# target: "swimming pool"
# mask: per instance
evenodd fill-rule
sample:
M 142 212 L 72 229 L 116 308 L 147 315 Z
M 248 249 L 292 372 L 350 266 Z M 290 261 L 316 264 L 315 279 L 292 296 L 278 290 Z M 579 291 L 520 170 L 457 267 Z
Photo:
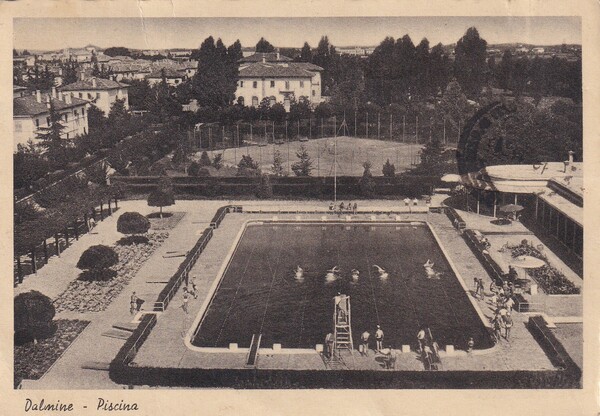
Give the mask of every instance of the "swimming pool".
M 248 348 L 253 335 L 262 334 L 261 346 L 269 348 L 276 342 L 284 348 L 315 348 L 333 328 L 333 297 L 339 292 L 351 296 L 352 326 L 355 349 L 359 344 L 360 334 L 366 329 L 373 335 L 378 323 L 386 334 L 384 344 L 398 348 L 406 344 L 415 345 L 417 332 L 421 326 L 429 327 L 435 340 L 442 346 L 449 343 L 463 349 L 468 338 L 473 336 L 476 349 L 490 348 L 493 344 L 486 329 L 427 225 L 422 223 L 370 224 L 362 223 L 249 223 L 243 232 L 215 291 L 201 319 L 191 343 L 198 347 L 225 347 L 236 342 L 240 348 Z M 443 273 L 439 279 L 427 279 L 423 265 L 430 258 L 435 264 L 435 270 Z M 341 269 L 340 278 L 332 282 L 327 281 L 326 272 L 335 266 Z M 295 278 L 294 270 L 298 265 L 304 269 L 304 277 L 300 280 Z M 389 275 L 386 280 L 381 278 L 374 265 L 384 268 Z M 352 268 L 361 271 L 357 282 L 350 277 Z

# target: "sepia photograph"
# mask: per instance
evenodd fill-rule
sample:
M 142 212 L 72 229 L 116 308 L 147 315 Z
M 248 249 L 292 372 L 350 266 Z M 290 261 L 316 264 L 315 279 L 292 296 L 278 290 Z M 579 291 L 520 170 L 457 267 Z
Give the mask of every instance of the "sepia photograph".
M 373 16 L 116 17 L 12 17 L 12 60 L 6 55 L 4 65 L 12 65 L 12 219 L 12 308 L 12 382 L 13 391 L 207 390 L 430 390 L 583 390 L 586 371 L 596 377 L 597 369 L 584 366 L 584 255 L 584 150 L 584 93 L 582 61 L 587 49 L 581 16 L 387 16 Z M 86 406 L 31 395 L 16 407 L 22 412 L 139 411 L 142 405 L 122 395 L 117 401 L 100 395 Z

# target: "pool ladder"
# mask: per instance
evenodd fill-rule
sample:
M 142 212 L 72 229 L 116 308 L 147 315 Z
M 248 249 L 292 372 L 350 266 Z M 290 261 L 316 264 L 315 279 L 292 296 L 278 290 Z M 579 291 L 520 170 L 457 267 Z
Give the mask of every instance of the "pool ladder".
M 258 359 L 258 356 L 262 335 L 261 333 L 257 338 L 256 334 L 253 334 L 246 362 L 246 367 L 256 367 Z
M 351 316 L 350 297 L 345 295 L 339 295 L 334 298 L 334 344 L 333 353 L 339 353 L 339 350 L 348 349 L 353 356 L 353 343 L 351 325 Z

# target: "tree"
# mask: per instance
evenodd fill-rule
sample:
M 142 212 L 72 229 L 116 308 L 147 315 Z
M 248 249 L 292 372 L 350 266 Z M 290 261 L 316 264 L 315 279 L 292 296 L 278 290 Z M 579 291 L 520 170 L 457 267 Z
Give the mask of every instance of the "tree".
M 359 182 L 359 188 L 362 195 L 368 198 L 373 197 L 375 192 L 375 183 L 370 169 L 372 165 L 369 161 L 363 163 L 364 172 Z
M 109 268 L 117 264 L 119 260 L 118 254 L 110 247 L 103 245 L 93 245 L 83 252 L 76 266 L 78 268 L 89 272 L 82 276 L 83 280 L 108 280 L 117 274 L 113 271 L 109 270 Z
M 16 346 L 33 341 L 36 345 L 39 339 L 50 336 L 56 328 L 52 322 L 55 315 L 55 308 L 50 298 L 37 291 L 30 291 L 17 295 L 14 299 L 14 338 Z
M 262 199 L 268 199 L 272 197 L 273 193 L 272 185 L 270 180 L 269 175 L 264 174 L 260 176 L 260 181 L 256 191 L 257 198 Z
M 128 98 L 130 107 L 137 110 L 149 110 L 149 102 L 152 101 L 151 93 L 152 89 L 148 81 L 146 79 L 142 80 L 132 80 L 127 83 L 131 86 L 128 88 Z
M 128 234 L 134 237 L 138 237 L 138 235 L 147 233 L 151 225 L 149 220 L 144 216 L 136 212 L 128 212 L 121 214 L 117 221 L 117 231 L 124 234 Z M 132 238 L 121 241 L 124 243 L 143 242 L 141 241 L 147 242 L 148 238 Z
M 64 167 L 68 161 L 66 153 L 66 143 L 62 138 L 62 133 L 65 128 L 61 122 L 62 118 L 61 114 L 56 109 L 52 99 L 49 100 L 49 125 L 46 127 L 39 127 L 36 137 L 40 142 L 40 147 L 45 149 L 48 160 L 56 167 Z
M 426 143 L 421 152 L 421 161 L 416 170 L 421 173 L 429 175 L 441 176 L 447 172 L 449 165 L 444 146 L 439 139 L 434 139 Z
M 476 98 L 485 82 L 486 66 L 486 54 L 487 42 L 480 37 L 476 27 L 471 27 L 457 43 L 455 50 L 454 75 L 467 95 Z
M 103 132 L 106 128 L 106 124 L 108 120 L 105 116 L 105 112 L 93 105 L 88 109 L 88 125 L 90 133 Z
M 32 151 L 21 146 L 13 155 L 13 182 L 15 190 L 23 188 L 30 189 L 35 181 L 45 176 L 49 172 L 50 167 L 47 161 L 37 152 Z
M 238 72 L 238 62 L 241 51 L 241 46 L 238 42 L 231 45 L 229 51 L 219 38 L 215 44 L 214 38 L 211 36 L 204 40 L 197 54 L 198 64 L 198 70 L 192 81 L 192 91 L 194 96 L 200 105 L 216 108 L 222 108 L 231 104 L 235 97 L 235 92 L 237 88 Z
M 319 66 L 321 66 L 324 70 L 322 74 L 323 94 L 328 95 L 335 83 L 333 74 L 335 74 L 335 66 L 337 62 L 337 55 L 334 46 L 330 44 L 327 36 L 322 36 L 313 57 L 313 63 Z
M 306 146 L 302 144 L 299 149 L 296 153 L 297 158 L 299 159 L 298 162 L 294 163 L 291 168 L 293 172 L 294 172 L 296 176 L 310 176 L 312 169 L 312 161 L 308 153 Z
M 202 168 L 200 164 L 196 162 L 192 162 L 189 166 L 187 170 L 188 175 L 190 176 L 201 177 L 209 177 L 210 173 L 208 169 L 204 168 Z
M 200 166 L 211 166 L 212 163 L 208 154 L 206 151 L 203 151 L 201 155 L 200 160 L 199 162 Z
M 260 176 L 260 169 L 258 163 L 254 161 L 250 155 L 243 155 L 239 163 L 238 162 L 237 176 Z
M 310 103 L 307 97 L 302 96 L 298 101 L 294 100 L 290 103 L 289 119 L 292 121 L 296 121 L 310 118 L 312 113 Z
M 301 50 L 300 59 L 301 62 L 312 62 L 313 58 L 312 50 L 310 46 L 307 42 L 305 42 Z
M 394 164 L 391 164 L 388 158 L 386 162 L 383 166 L 382 171 L 382 172 L 385 177 L 395 177 L 395 168 Z
M 216 153 L 213 158 L 212 165 L 215 169 L 220 170 L 223 166 L 223 154 L 221 153 Z
M 279 103 L 276 103 L 270 107 L 269 110 L 268 115 L 269 113 L 269 119 L 276 122 L 282 122 L 286 119 L 287 113 L 283 104 Z
M 444 119 L 454 131 L 458 131 L 464 127 L 466 121 L 470 116 L 472 111 L 469 107 L 467 99 L 461 88 L 460 84 L 455 79 L 448 84 L 436 109 L 440 117 Z
M 159 214 L 160 218 L 164 217 L 162 211 L 163 207 L 168 206 L 174 205 L 175 202 L 174 197 L 174 193 L 172 181 L 169 177 L 163 177 L 159 182 L 157 189 L 150 193 L 147 201 L 149 206 L 158 207 L 161 209 Z
M 261 37 L 261 38 L 256 45 L 255 50 L 258 53 L 267 53 L 274 52 L 276 48 L 263 37 Z
M 116 56 L 130 56 L 131 54 L 130 50 L 128 48 L 122 47 L 110 47 L 106 49 L 105 48 L 104 53 L 105 55 L 113 57 Z
M 275 150 L 273 154 L 273 164 L 271 170 L 273 175 L 276 176 L 283 176 L 284 173 L 283 162 L 282 158 L 281 153 L 279 150 Z

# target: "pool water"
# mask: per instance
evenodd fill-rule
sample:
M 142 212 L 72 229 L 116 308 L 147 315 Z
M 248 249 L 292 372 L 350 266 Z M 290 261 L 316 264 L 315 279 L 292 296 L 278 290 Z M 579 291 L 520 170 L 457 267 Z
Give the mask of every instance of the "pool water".
M 334 296 L 339 292 L 351 296 L 351 315 L 354 344 L 357 349 L 361 333 L 367 329 L 373 336 L 377 325 L 381 325 L 385 335 L 384 344 L 398 348 L 404 344 L 416 345 L 416 335 L 421 326 L 429 327 L 435 340 L 442 346 L 450 343 L 463 350 L 469 337 L 474 337 L 476 349 L 490 348 L 493 344 L 485 328 L 428 227 L 424 224 L 379 225 L 361 224 L 248 224 L 193 340 L 193 345 L 204 347 L 225 347 L 235 342 L 242 348 L 249 347 L 253 334 L 262 334 L 261 347 L 269 348 L 275 343 L 281 343 L 283 348 L 313 348 L 324 341 L 326 334 L 333 331 Z M 435 264 L 435 270 L 443 273 L 439 279 L 428 279 L 422 265 L 430 258 Z M 327 281 L 326 274 L 335 265 L 341 269 L 340 278 L 332 282 Z M 304 279 L 296 280 L 294 270 L 298 265 L 304 269 Z M 374 265 L 382 267 L 390 276 L 382 279 Z M 355 283 L 351 276 L 351 269 L 359 269 L 360 275 Z

